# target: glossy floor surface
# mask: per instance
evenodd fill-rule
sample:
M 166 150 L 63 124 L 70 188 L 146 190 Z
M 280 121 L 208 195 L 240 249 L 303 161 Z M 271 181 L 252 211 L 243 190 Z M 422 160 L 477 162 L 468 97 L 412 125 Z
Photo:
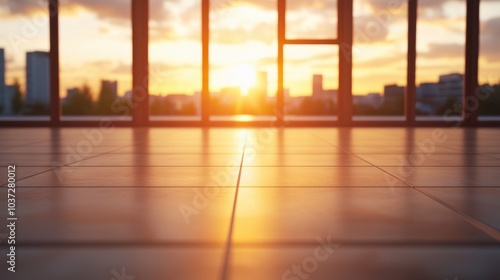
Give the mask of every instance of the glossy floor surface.
M 6 271 L 7 238 L 9 234 L 5 226 L 0 228 L 2 269 L 0 279 L 84 279 L 147 280 L 290 279 L 500 279 L 500 129 L 371 128 L 333 129 L 318 128 L 185 129 L 67 128 L 57 129 L 34 128 L 30 129 L 0 129 L 0 183 L 1 221 L 7 221 L 7 165 L 16 164 L 16 246 L 17 273 Z

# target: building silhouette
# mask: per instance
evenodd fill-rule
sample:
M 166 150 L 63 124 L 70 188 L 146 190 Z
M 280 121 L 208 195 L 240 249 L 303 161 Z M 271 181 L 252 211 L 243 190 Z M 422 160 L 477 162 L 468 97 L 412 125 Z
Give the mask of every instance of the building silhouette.
M 3 106 L 3 110 L 2 114 L 5 115 L 12 115 L 14 114 L 13 103 L 12 101 L 15 94 L 15 90 L 16 90 L 15 86 L 11 86 L 5 85 L 4 88 L 4 97 L 3 99 L 4 101 L 2 105 Z
M 313 97 L 318 98 L 322 96 L 323 92 L 323 75 L 319 74 L 314 74 L 313 76 L 312 95 Z
M 338 90 L 336 89 L 324 89 L 323 92 L 323 99 L 333 100 L 336 104 L 337 103 L 338 95 Z
M 384 99 L 387 101 L 394 101 L 403 100 L 404 98 L 405 87 L 399 86 L 396 84 L 392 84 L 390 85 L 385 85 L 384 88 Z
M 75 95 L 79 93 L 79 89 L 75 87 L 76 88 L 71 88 L 67 89 L 67 93 L 66 97 L 62 100 L 63 103 L 67 103 L 68 102 L 74 97 L 75 97 Z
M 50 67 L 49 52 L 34 51 L 36 52 L 27 52 L 26 57 L 26 105 L 44 104 L 47 105 L 49 104 L 50 96 Z
M 435 101 L 439 98 L 440 92 L 438 83 L 425 82 L 427 83 L 421 83 L 418 87 L 416 93 L 416 108 L 419 114 L 434 114 L 437 108 Z
M 118 86 L 117 81 L 103 80 L 101 82 L 101 89 L 105 89 L 108 90 L 113 93 L 114 98 L 117 98 L 118 96 Z
M 464 80 L 463 78 L 463 74 L 455 73 L 444 75 L 439 76 L 439 83 L 438 85 L 441 99 L 437 100 L 437 103 L 444 103 L 448 100 L 460 101 L 462 96 L 463 90 L 463 84 Z

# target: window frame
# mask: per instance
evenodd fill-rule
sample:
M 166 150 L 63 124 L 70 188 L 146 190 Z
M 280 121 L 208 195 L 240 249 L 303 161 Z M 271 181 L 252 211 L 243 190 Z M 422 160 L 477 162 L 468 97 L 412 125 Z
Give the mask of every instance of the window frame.
M 201 121 L 167 121 L 149 120 L 149 90 L 144 78 L 148 76 L 149 1 L 139 0 L 132 0 L 132 59 L 133 101 L 132 120 L 115 120 L 103 117 L 102 121 L 80 120 L 61 120 L 61 103 L 59 93 L 59 0 L 48 0 L 50 31 L 50 121 L 1 120 L 0 127 L 66 127 L 103 126 L 111 121 L 113 126 L 133 127 L 137 126 L 160 127 L 239 126 L 241 127 L 278 125 L 283 126 L 312 126 L 335 127 L 375 126 L 416 127 L 434 126 L 447 127 L 475 127 L 484 126 L 493 127 L 500 126 L 500 120 L 478 120 L 477 110 L 470 111 L 465 105 L 461 120 L 451 122 L 443 120 L 431 121 L 416 120 L 415 108 L 416 98 L 416 37 L 418 0 L 408 1 L 408 32 L 407 73 L 405 97 L 405 121 L 372 120 L 352 120 L 352 52 L 342 54 L 342 48 L 350 48 L 353 44 L 353 0 L 338 0 L 337 39 L 286 39 L 286 0 L 277 0 L 278 24 L 278 91 L 276 99 L 275 121 L 253 121 L 247 122 L 210 120 L 209 65 L 209 45 L 210 31 L 209 26 L 210 0 L 201 0 L 202 44 L 202 70 Z M 293 44 L 306 45 L 339 45 L 339 71 L 338 120 L 334 121 L 284 121 L 284 87 L 283 82 L 284 46 Z M 475 96 L 478 86 L 479 34 L 480 21 L 479 0 L 466 0 L 466 26 L 464 84 L 463 100 L 464 104 Z

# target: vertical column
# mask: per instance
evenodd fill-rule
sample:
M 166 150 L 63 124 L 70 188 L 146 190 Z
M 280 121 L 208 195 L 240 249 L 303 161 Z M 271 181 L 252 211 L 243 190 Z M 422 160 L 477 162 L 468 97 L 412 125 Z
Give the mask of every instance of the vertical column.
M 353 38 L 353 0 L 339 1 L 338 9 L 339 11 L 339 24 L 341 25 L 339 29 L 339 37 L 340 41 L 339 48 L 339 82 L 338 105 L 338 116 L 340 125 L 350 125 L 352 120 L 352 60 Z
M 202 26 L 201 28 L 202 32 L 202 94 L 201 99 L 202 109 L 202 122 L 204 125 L 208 125 L 210 116 L 210 94 L 209 71 L 209 43 L 210 21 L 210 0 L 202 0 L 202 18 L 201 22 Z
M 148 31 L 149 9 L 149 0 L 132 0 L 132 43 L 133 47 L 132 70 L 133 90 L 132 101 L 133 105 L 132 116 L 134 126 L 144 126 L 148 124 L 149 118 L 149 89 L 148 66 L 148 47 L 149 35 Z
M 477 109 L 478 102 L 475 97 L 475 93 L 478 86 L 478 68 L 479 46 L 479 31 L 480 21 L 479 0 L 467 0 L 466 28 L 465 63 L 465 67 L 463 101 L 463 110 L 462 115 L 464 119 L 464 126 L 472 126 L 476 125 L 477 119 Z
M 408 2 L 408 25 L 407 60 L 407 79 L 406 83 L 405 104 L 405 111 L 406 125 L 410 125 L 414 123 L 416 114 L 416 38 L 417 18 L 418 0 L 413 0 Z
M 58 126 L 60 123 L 60 117 L 61 113 L 59 93 L 59 24 L 59 4 L 57 0 L 48 0 L 49 15 L 50 51 L 50 120 L 51 126 Z
M 276 104 L 276 111 L 275 113 L 277 117 L 276 121 L 280 124 L 284 122 L 285 112 L 284 73 L 284 45 L 286 33 L 286 0 L 277 0 L 278 18 L 278 34 L 278 59 L 277 63 L 278 69 L 278 88 Z

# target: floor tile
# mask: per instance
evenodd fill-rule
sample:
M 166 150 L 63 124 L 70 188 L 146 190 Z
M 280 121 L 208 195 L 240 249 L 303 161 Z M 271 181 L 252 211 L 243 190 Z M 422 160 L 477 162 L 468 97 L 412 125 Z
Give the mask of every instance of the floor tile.
M 52 169 L 52 167 L 28 167 L 16 166 L 16 184 L 20 184 L 17 182 L 25 178 L 48 171 Z M 1 172 L 0 179 L 0 185 L 4 185 L 8 183 L 7 170 L 7 165 L 0 167 Z
M 352 166 L 338 167 L 286 167 L 281 166 L 277 167 L 243 167 L 240 184 L 241 187 L 343 187 L 367 187 L 369 186 L 376 187 L 406 186 L 407 185 L 375 167 L 357 167 Z
M 13 147 L 19 146 L 34 145 L 41 142 L 38 140 L 36 140 L 24 137 L 9 138 L 3 137 L 5 138 L 0 138 L 0 151 Z
M 80 186 L 89 187 L 111 186 L 124 187 L 145 187 L 149 186 L 162 187 L 189 187 L 208 186 L 235 187 L 237 180 L 239 169 L 239 165 L 222 167 L 142 167 L 83 167 L 85 166 L 59 168 L 18 182 L 18 186 L 27 187 L 31 186 L 54 187 L 76 187 Z
M 228 264 L 229 279 L 457 279 L 500 279 L 497 261 L 500 256 L 500 172 L 500 130 L 496 128 L 290 128 L 281 129 L 270 127 L 244 129 L 226 128 L 114 128 L 100 133 L 94 128 L 5 128 L 0 135 L 0 182 L 6 184 L 6 165 L 12 163 L 17 165 L 17 204 L 18 272 L 14 278 L 4 270 L 0 271 L 0 279 L 109 279 L 120 280 L 122 269 L 137 279 L 221 279 L 223 268 Z M 326 240 L 333 252 L 305 275 L 283 274 L 295 265 L 311 264 L 316 250 Z M 6 205 L 7 188 L 0 188 L 0 205 Z M 0 231 L 0 243 L 5 243 L 6 228 Z M 433 138 L 437 130 L 443 138 L 440 142 Z M 0 248 L 1 256 L 7 254 L 5 246 Z M 5 220 L 7 213 L 0 212 L 0 219 Z
M 438 146 L 428 147 L 422 147 L 415 145 L 408 146 L 392 144 L 390 142 L 385 144 L 376 146 L 375 145 L 357 146 L 340 146 L 353 154 L 366 154 L 375 153 L 377 154 L 382 153 L 393 154 L 391 153 L 400 154 L 423 153 L 427 153 L 431 152 L 435 154 L 454 154 L 459 152 L 449 147 Z
M 479 145 L 479 143 L 475 143 L 470 145 L 457 146 L 451 147 L 459 152 L 465 153 L 484 154 L 500 154 L 500 147 L 497 145 Z
M 111 152 L 124 146 L 97 146 L 90 144 L 81 144 L 83 145 L 61 146 L 36 146 L 32 145 L 11 147 L 0 151 L 0 154 L 6 157 L 10 156 L 10 154 L 18 154 L 22 153 L 29 154 L 62 154 L 66 155 L 71 154 L 79 155 L 83 156 L 97 154 Z
M 381 167 L 381 168 L 409 184 L 416 187 L 500 187 L 500 178 L 499 167 L 416 167 L 408 167 L 401 166 L 397 167 Z
M 487 241 L 496 242 L 493 238 L 477 229 L 450 210 L 415 190 L 408 188 L 353 188 L 318 189 L 252 188 L 243 188 L 239 190 L 237 203 L 233 237 L 234 242 L 281 242 L 314 241 L 317 237 L 329 235 L 337 242 L 456 242 L 482 242 Z
M 275 154 L 280 153 L 282 154 L 287 153 L 300 154 L 298 153 L 305 154 L 344 154 L 348 152 L 341 148 L 333 146 L 327 145 L 329 146 L 320 145 L 322 146 L 314 145 L 287 146 L 273 145 L 267 145 L 257 146 L 247 145 L 245 149 L 245 154 Z
M 16 213 L 18 224 L 16 237 L 18 242 L 47 242 L 51 243 L 66 242 L 115 242 L 128 244 L 135 242 L 149 243 L 158 242 L 187 242 L 198 243 L 215 242 L 224 244 L 229 226 L 235 189 L 201 188 L 187 189 L 125 188 L 18 188 L 15 194 L 17 198 Z M 2 205 L 6 205 L 7 193 L 6 188 L 2 188 L 0 200 Z M 7 213 L 2 211 L 0 216 L 5 222 Z
M 224 154 L 203 153 L 199 154 L 106 154 L 102 155 L 78 162 L 72 166 L 123 166 L 203 166 L 223 166 L 240 165 L 242 156 L 241 154 Z
M 431 248 L 427 247 L 391 248 L 376 247 L 362 248 L 351 248 L 347 246 L 342 246 L 331 251 L 324 251 L 320 244 L 313 247 L 299 248 L 252 248 L 240 249 L 236 248 L 232 254 L 232 259 L 229 271 L 231 280 L 243 280 L 260 279 L 264 280 L 281 279 L 338 279 L 361 280 L 369 279 L 376 280 L 397 280 L 406 279 L 410 280 L 433 279 L 449 280 L 468 279 L 482 279 L 489 280 L 500 279 L 500 272 L 497 261 L 500 257 L 500 250 L 497 246 L 493 248 L 475 247 L 455 247 Z
M 34 167 L 38 166 L 53 167 L 63 166 L 87 158 L 92 157 L 98 154 L 83 154 L 75 153 L 59 154 L 43 153 L 34 155 L 29 153 L 15 153 L 11 154 L 3 155 L 0 159 L 0 166 L 6 166 L 10 164 L 14 164 L 18 166 L 28 167 L 26 166 Z
M 443 202 L 457 210 L 470 216 L 494 228 L 500 233 L 500 212 L 500 189 L 496 188 L 426 188 L 421 191 Z
M 245 154 L 243 166 L 316 166 L 321 166 L 325 167 L 332 166 L 370 166 L 372 165 L 355 156 L 348 154 L 332 154 L 328 153 L 324 154 L 301 154 L 279 153 L 277 154 Z
M 120 154 L 158 154 L 162 153 L 171 154 L 191 154 L 210 153 L 221 154 L 221 153 L 238 154 L 236 153 L 242 154 L 244 142 L 240 145 L 216 146 L 205 146 L 197 145 L 187 146 L 189 145 L 181 146 L 131 146 L 116 150 L 111 153 Z
M 0 271 L 0 278 L 12 280 L 42 279 L 61 280 L 84 280 L 95 279 L 130 280 L 134 279 L 143 280 L 173 279 L 178 280 L 219 280 L 222 263 L 223 250 L 216 248 L 169 248 L 161 247 L 139 248 L 18 248 L 18 265 L 16 273 L 7 272 L 5 268 Z M 0 252 L 5 256 L 3 247 Z
M 360 158 L 367 161 L 376 166 L 419 166 L 423 167 L 434 166 L 438 167 L 443 166 L 496 166 L 500 167 L 500 159 L 496 159 L 485 155 L 469 154 L 429 154 L 418 152 L 420 153 L 406 154 L 355 154 Z

